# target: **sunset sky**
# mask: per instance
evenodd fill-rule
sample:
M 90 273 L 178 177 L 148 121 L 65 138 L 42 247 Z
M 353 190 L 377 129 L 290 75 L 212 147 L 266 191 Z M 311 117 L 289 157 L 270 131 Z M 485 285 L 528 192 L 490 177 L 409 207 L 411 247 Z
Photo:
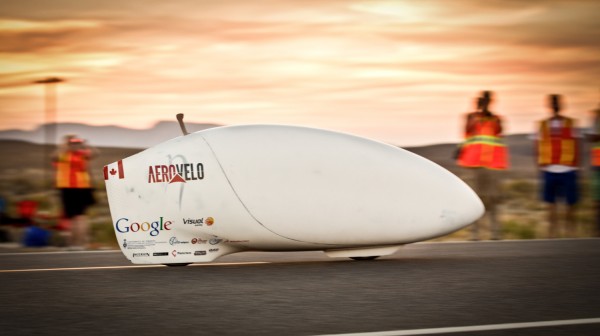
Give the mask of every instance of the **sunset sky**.
M 406 1 L 208 0 L 139 0 L 21 0 L 0 2 L 0 129 L 34 129 L 44 122 L 43 88 L 31 82 L 50 76 L 60 76 L 68 81 L 58 86 L 58 121 L 146 128 L 161 120 L 175 120 L 175 113 L 185 113 L 187 121 L 223 124 L 274 123 L 310 126 L 347 132 L 402 146 L 460 141 L 463 115 L 473 108 L 473 99 L 484 88 L 497 94 L 492 109 L 504 117 L 506 133 L 531 132 L 535 121 L 546 116 L 545 96 L 551 92 L 565 95 L 566 114 L 578 118 L 582 126 L 590 123 L 590 111 L 600 104 L 600 1 L 571 0 L 541 1 L 455 1 L 433 0 Z

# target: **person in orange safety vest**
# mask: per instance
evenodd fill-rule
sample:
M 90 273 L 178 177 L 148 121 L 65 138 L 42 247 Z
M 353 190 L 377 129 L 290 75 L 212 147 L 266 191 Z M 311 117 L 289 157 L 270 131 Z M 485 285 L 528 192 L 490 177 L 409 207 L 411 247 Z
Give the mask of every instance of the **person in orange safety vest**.
M 463 167 L 472 168 L 485 168 L 490 169 L 503 170 L 508 168 L 508 152 L 501 135 L 502 131 L 502 123 L 500 118 L 487 109 L 491 101 L 491 92 L 485 91 L 483 97 L 478 98 L 478 105 L 480 105 L 478 111 L 468 114 L 465 133 L 465 141 L 462 145 L 458 160 L 458 164 Z
M 594 201 L 595 213 L 595 230 L 594 234 L 596 237 L 600 237 L 600 106 L 593 111 L 593 123 L 591 132 L 586 135 L 587 140 L 592 143 L 591 154 L 591 193 Z
M 56 188 L 59 189 L 63 208 L 63 221 L 70 230 L 69 244 L 72 248 L 81 249 L 85 249 L 89 242 L 89 228 L 85 214 L 86 209 L 91 205 L 95 203 L 88 164 L 90 159 L 96 154 L 96 150 L 86 145 L 84 140 L 77 138 L 73 135 L 65 136 L 65 143 L 60 146 L 54 157 L 54 163 L 56 170 Z
M 460 148 L 457 157 L 457 165 L 472 169 L 473 177 L 473 186 L 486 207 L 491 231 L 491 239 L 497 240 L 501 238 L 501 229 L 497 219 L 496 205 L 500 200 L 500 177 L 497 172 L 509 168 L 508 155 L 508 150 L 503 140 L 502 135 L 503 130 L 501 118 L 488 109 L 493 99 L 492 91 L 484 91 L 477 101 L 477 111 L 467 114 L 465 129 L 465 139 Z M 472 240 L 478 240 L 480 220 L 472 225 L 471 230 Z
M 559 223 L 557 204 L 560 198 L 567 203 L 566 217 L 566 232 L 569 237 L 574 237 L 576 233 L 575 210 L 579 197 L 578 178 L 577 173 L 579 162 L 579 139 L 576 129 L 575 120 L 561 114 L 562 104 L 561 95 L 551 93 L 548 97 L 548 105 L 552 113 L 551 117 L 540 121 L 536 141 L 537 162 L 541 173 L 543 183 L 542 198 L 549 206 L 548 210 L 549 238 L 556 238 L 561 236 L 561 227 Z

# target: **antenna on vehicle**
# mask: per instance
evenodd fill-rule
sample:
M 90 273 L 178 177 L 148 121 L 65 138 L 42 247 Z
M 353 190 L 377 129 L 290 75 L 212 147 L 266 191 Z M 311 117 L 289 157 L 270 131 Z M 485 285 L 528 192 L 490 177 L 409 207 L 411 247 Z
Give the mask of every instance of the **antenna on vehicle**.
M 176 115 L 176 117 L 178 121 L 182 132 L 184 136 L 189 134 L 187 130 L 186 129 L 185 125 L 183 121 L 184 115 L 183 113 L 180 113 Z

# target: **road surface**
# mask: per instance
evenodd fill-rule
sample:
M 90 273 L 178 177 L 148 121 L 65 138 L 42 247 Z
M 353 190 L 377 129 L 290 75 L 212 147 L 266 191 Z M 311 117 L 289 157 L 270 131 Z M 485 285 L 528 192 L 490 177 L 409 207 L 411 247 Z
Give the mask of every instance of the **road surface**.
M 197 264 L 185 267 L 141 266 L 132 264 L 118 251 L 27 253 L 0 253 L 0 335 L 13 335 L 314 335 L 360 333 L 367 335 L 411 335 L 422 334 L 445 335 L 600 335 L 600 239 L 440 243 L 420 243 L 406 246 L 397 253 L 374 261 L 355 261 L 329 258 L 320 252 L 268 253 L 249 252 L 226 256 L 211 264 Z

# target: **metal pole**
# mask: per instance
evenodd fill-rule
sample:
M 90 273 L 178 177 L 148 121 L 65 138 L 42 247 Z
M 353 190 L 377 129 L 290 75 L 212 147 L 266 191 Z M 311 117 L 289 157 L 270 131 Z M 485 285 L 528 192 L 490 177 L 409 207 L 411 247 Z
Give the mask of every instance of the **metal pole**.
M 41 80 L 35 81 L 34 84 L 44 84 L 45 99 L 44 97 L 45 105 L 45 125 L 44 130 L 45 134 L 44 153 L 44 165 L 43 163 L 45 178 L 45 183 L 48 187 L 52 186 L 53 180 L 52 174 L 51 159 L 52 153 L 56 146 L 56 108 L 57 104 L 56 89 L 56 84 L 63 82 L 66 80 L 55 77 L 51 77 Z
M 46 169 L 45 178 L 46 184 L 50 189 L 53 182 L 52 173 L 52 168 L 50 165 L 52 153 L 56 145 L 56 83 L 49 83 L 45 85 L 46 127 L 46 138 L 44 148 L 45 152 Z

